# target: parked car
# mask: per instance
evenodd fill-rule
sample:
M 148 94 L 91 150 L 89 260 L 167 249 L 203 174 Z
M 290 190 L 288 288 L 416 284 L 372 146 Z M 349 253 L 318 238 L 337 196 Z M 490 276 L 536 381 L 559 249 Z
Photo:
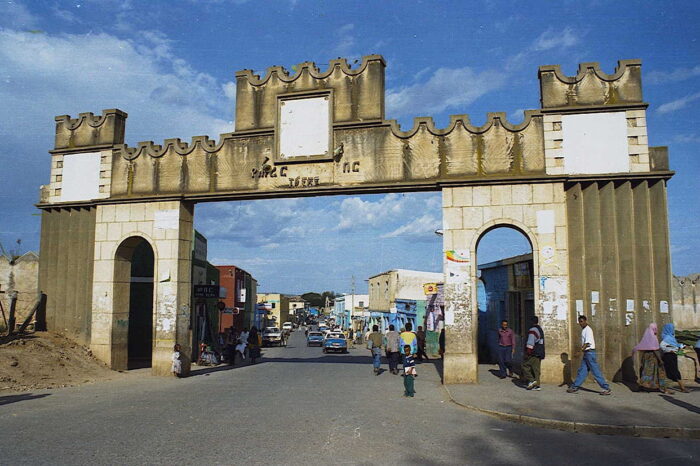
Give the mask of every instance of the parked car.
M 342 333 L 336 332 L 329 332 L 323 341 L 323 352 L 326 353 L 333 351 L 347 353 L 347 341 L 345 337 Z
M 324 338 L 322 333 L 317 331 L 309 331 L 307 337 L 307 346 L 317 345 L 318 346 L 323 346 L 323 344 Z
M 263 331 L 262 336 L 262 340 L 263 346 L 274 346 L 272 345 L 281 346 L 286 346 L 282 333 L 279 328 L 275 327 L 266 327 Z
M 285 322 L 282 327 L 282 330 L 287 331 L 292 331 L 294 327 L 293 326 L 292 322 Z

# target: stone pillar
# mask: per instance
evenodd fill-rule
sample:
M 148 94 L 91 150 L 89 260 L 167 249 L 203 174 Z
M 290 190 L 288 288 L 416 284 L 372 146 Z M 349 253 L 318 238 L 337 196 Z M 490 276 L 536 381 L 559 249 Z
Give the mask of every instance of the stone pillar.
M 473 287 L 475 270 L 470 261 L 472 256 L 465 234 L 461 205 L 463 196 L 468 192 L 471 200 L 471 188 L 447 188 L 442 190 L 443 208 L 443 249 L 445 312 L 445 352 L 443 370 L 443 380 L 444 384 L 473 383 L 478 382 L 477 321 L 473 297 L 475 291 Z M 452 198 L 456 191 L 457 199 Z
M 565 362 L 571 356 L 570 345 L 567 228 L 567 216 L 563 182 L 529 184 L 503 185 L 447 188 L 443 189 L 443 238 L 445 286 L 446 350 L 444 376 L 444 383 L 473 383 L 478 381 L 478 323 L 476 303 L 477 256 L 476 250 L 480 237 L 489 230 L 501 226 L 508 226 L 521 231 L 531 241 L 533 252 L 535 310 L 546 336 L 547 356 L 542 365 L 542 382 L 561 383 L 565 372 Z
M 130 275 L 122 269 L 129 266 L 128 262 L 117 256 L 117 249 L 130 238 L 137 237 L 148 241 L 154 251 L 154 282 L 152 371 L 154 375 L 169 375 L 174 344 L 179 343 L 182 349 L 184 373 L 189 373 L 190 362 L 187 358 L 191 353 L 190 316 L 191 274 L 191 256 L 193 236 L 193 205 L 176 201 L 98 205 L 96 217 L 91 349 L 95 355 L 116 370 L 126 369 L 127 358 L 129 299 L 123 277 Z

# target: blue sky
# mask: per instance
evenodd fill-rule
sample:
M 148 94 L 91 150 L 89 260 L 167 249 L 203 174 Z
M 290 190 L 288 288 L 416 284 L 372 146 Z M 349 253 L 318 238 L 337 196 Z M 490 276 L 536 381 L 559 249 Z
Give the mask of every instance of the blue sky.
M 696 2 L 634 2 L 572 1 L 546 2 L 490 1 L 450 2 L 238 0 L 158 1 L 0 1 L 0 202 L 0 241 L 7 247 L 21 237 L 24 249 L 38 249 L 39 221 L 35 207 L 39 185 L 48 182 L 55 116 L 119 107 L 129 114 L 126 139 L 130 143 L 207 134 L 214 138 L 233 129 L 235 101 L 234 72 L 248 67 L 262 73 L 270 65 L 290 66 L 312 60 L 321 67 L 339 55 L 352 61 L 376 52 L 387 58 L 387 116 L 408 127 L 415 116 L 433 116 L 439 126 L 446 126 L 450 114 L 469 114 L 474 125 L 484 123 L 488 111 L 505 111 L 512 122 L 522 121 L 522 110 L 539 107 L 538 65 L 561 64 L 565 74 L 574 75 L 579 62 L 597 61 L 611 74 L 618 59 L 642 58 L 644 97 L 648 103 L 649 145 L 668 145 L 675 176 L 669 183 L 670 224 L 674 274 L 700 272 L 698 178 L 700 164 L 696 148 L 700 142 L 700 47 L 698 43 L 700 8 Z M 197 205 L 196 225 L 210 240 L 210 259 L 217 263 L 239 264 L 260 279 L 262 289 L 290 292 L 321 290 L 349 291 L 353 274 L 361 291 L 366 277 L 393 267 L 440 271 L 441 243 L 433 231 L 441 226 L 439 193 L 422 193 L 209 204 Z M 528 246 L 513 234 L 495 232 L 480 245 L 480 262 L 523 252 Z

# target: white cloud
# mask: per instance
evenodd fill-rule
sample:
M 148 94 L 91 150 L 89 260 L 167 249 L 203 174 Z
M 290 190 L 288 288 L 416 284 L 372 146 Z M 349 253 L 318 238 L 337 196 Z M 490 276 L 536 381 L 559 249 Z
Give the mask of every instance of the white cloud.
M 409 222 L 390 232 L 382 235 L 381 238 L 401 238 L 409 240 L 428 241 L 435 241 L 435 231 L 442 227 L 442 219 L 430 213 Z
M 131 115 L 127 121 L 127 139 L 131 141 L 150 139 L 158 140 L 168 137 L 181 137 L 185 139 L 197 134 L 210 134 L 215 138 L 222 132 L 231 131 L 228 120 L 220 117 L 233 114 L 232 100 L 213 76 L 193 70 L 187 62 L 175 56 L 165 38 L 152 33 L 143 34 L 147 42 L 137 43 L 107 34 L 80 35 L 64 34 L 60 35 L 32 34 L 4 29 L 0 33 L 0 58 L 4 67 L 2 73 L 4 82 L 0 83 L 0 98 L 4 103 L 2 111 L 6 120 L 20 116 L 45 133 L 45 123 L 52 121 L 54 115 L 65 114 L 76 116 L 78 112 L 92 111 L 99 114 L 102 108 L 121 108 Z
M 308 237 L 322 233 L 337 221 L 337 215 L 332 210 L 322 209 L 304 202 L 298 198 L 247 202 L 223 203 L 199 206 L 197 216 L 198 220 L 197 227 L 211 240 L 221 241 L 244 247 L 274 249 L 283 244 L 287 245 L 297 243 Z
M 687 95 L 683 97 L 661 105 L 656 109 L 657 113 L 664 114 L 674 111 L 679 110 L 685 107 L 689 104 L 699 99 L 700 99 L 700 92 L 695 93 Z
M 697 65 L 690 68 L 677 68 L 669 72 L 653 71 L 647 73 L 643 76 L 645 83 L 652 84 L 657 84 L 673 82 L 677 82 L 692 78 L 700 75 L 700 65 Z
M 700 135 L 696 134 L 677 134 L 672 137 L 673 142 L 681 144 L 692 143 L 700 143 Z
M 337 30 L 335 34 L 336 36 L 337 42 L 332 52 L 335 55 L 339 57 L 354 57 L 354 51 L 356 44 L 356 40 L 353 33 L 355 28 L 354 24 L 350 23 L 344 25 Z
M 544 51 L 556 48 L 566 48 L 575 45 L 580 41 L 577 35 L 571 27 L 567 27 L 560 31 L 550 28 L 542 33 L 534 42 L 531 47 L 533 51 Z
M 21 3 L 10 1 L 4 1 L 0 3 L 0 26 L 4 26 L 25 30 L 35 28 L 39 22 L 37 18 Z
M 81 23 L 82 21 L 74 13 L 69 10 L 60 8 L 57 6 L 52 6 L 51 10 L 54 16 L 66 22 L 71 23 Z
M 366 227 L 380 227 L 384 224 L 387 224 L 403 212 L 406 202 L 406 198 L 401 195 L 392 193 L 380 198 L 376 201 L 364 200 L 359 197 L 352 197 L 346 198 L 341 202 L 340 211 L 340 220 L 336 229 L 342 231 L 356 230 Z
M 505 67 L 507 71 L 512 71 L 532 63 L 536 55 L 548 52 L 552 53 L 573 47 L 580 42 L 579 37 L 586 35 L 580 31 L 575 31 L 572 27 L 568 26 L 563 29 L 557 30 L 550 28 L 540 34 L 530 45 L 520 52 L 511 56 L 506 60 Z
M 391 118 L 412 115 L 420 115 L 431 114 L 466 106 L 485 94 L 500 88 L 505 84 L 505 76 L 502 72 L 494 70 L 487 70 L 478 72 L 469 67 L 460 68 L 438 68 L 426 81 L 395 89 L 388 90 L 386 94 L 387 113 Z

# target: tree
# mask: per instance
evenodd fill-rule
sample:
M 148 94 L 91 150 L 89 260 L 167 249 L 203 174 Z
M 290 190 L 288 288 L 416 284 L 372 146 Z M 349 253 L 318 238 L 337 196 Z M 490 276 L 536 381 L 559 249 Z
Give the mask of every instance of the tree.
M 333 305 L 335 299 L 337 295 L 334 291 L 325 291 L 320 294 L 315 292 L 308 292 L 301 295 L 302 298 L 309 303 L 311 307 L 324 307 L 326 304 L 326 298 L 328 298 L 330 305 Z

